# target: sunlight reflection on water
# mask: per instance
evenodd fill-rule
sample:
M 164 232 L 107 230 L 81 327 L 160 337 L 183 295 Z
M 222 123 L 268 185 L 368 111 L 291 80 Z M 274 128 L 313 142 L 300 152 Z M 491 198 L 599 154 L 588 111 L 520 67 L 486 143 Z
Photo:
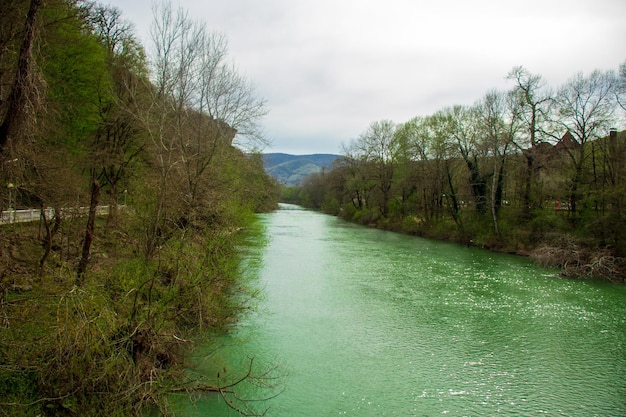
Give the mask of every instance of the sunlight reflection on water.
M 270 241 L 260 252 L 259 283 L 266 291 L 258 312 L 244 320 L 245 326 L 224 338 L 239 347 L 219 353 L 225 362 L 243 354 L 279 364 L 284 373 L 285 392 L 271 402 L 270 416 L 332 416 L 489 415 L 498 414 L 533 415 L 625 415 L 626 411 L 626 287 L 605 283 L 562 280 L 552 271 L 533 266 L 527 259 L 357 227 L 327 216 L 291 207 L 262 217 Z M 228 415 L 228 411 L 209 398 L 194 407 L 199 414 Z

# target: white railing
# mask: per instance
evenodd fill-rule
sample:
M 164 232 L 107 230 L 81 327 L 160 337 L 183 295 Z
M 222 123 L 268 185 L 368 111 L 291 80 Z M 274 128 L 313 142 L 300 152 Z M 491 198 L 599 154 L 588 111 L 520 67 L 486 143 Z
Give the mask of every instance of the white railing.
M 0 225 L 6 224 L 32 222 L 39 221 L 41 218 L 41 209 L 35 209 L 17 210 L 12 209 L 8 210 L 0 211 Z M 61 214 L 65 217 L 75 215 L 82 216 L 87 215 L 89 211 L 89 207 L 81 207 L 77 208 L 64 208 L 60 210 Z M 99 216 L 109 215 L 109 205 L 105 206 L 98 206 L 95 213 Z M 51 219 L 56 215 L 54 208 L 47 208 L 44 211 L 46 218 Z

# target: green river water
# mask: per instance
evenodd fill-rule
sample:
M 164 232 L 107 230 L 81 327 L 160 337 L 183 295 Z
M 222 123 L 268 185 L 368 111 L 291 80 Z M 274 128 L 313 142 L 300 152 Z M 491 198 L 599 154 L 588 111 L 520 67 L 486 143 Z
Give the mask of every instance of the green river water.
M 536 267 L 527 259 L 356 226 L 329 216 L 283 204 L 279 211 L 261 216 L 266 241 L 249 252 L 246 270 L 262 293 L 256 309 L 243 317 L 234 331 L 200 352 L 208 360 L 199 362 L 197 373 L 214 382 L 218 371 L 223 382 L 245 371 L 249 358 L 254 357 L 255 370 L 271 369 L 280 379 L 269 381 L 275 388 L 242 393 L 259 396 L 282 392 L 267 402 L 253 404 L 260 410 L 270 405 L 267 416 L 488 416 L 492 415 L 549 416 L 626 416 L 626 286 L 602 282 L 569 280 L 557 277 L 557 271 Z M 207 395 L 183 406 L 185 416 L 236 416 L 217 396 Z

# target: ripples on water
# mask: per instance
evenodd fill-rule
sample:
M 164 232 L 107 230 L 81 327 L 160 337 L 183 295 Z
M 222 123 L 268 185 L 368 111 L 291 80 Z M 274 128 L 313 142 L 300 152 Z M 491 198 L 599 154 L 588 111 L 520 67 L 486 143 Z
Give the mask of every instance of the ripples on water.
M 242 342 L 235 350 L 221 352 L 226 362 L 230 356 L 253 355 L 266 362 L 277 363 L 285 373 L 285 392 L 271 402 L 270 416 L 319 416 L 526 415 L 611 416 L 626 415 L 626 289 L 622 286 L 606 283 L 564 280 L 556 277 L 555 271 L 535 267 L 525 259 L 354 226 L 324 215 L 301 210 L 283 210 L 263 217 L 270 243 L 260 252 L 263 263 L 259 271 L 259 284 L 265 287 L 266 296 L 257 313 L 244 320 L 239 331 L 228 338 L 228 343 Z M 193 409 L 200 414 L 229 415 L 210 397 Z

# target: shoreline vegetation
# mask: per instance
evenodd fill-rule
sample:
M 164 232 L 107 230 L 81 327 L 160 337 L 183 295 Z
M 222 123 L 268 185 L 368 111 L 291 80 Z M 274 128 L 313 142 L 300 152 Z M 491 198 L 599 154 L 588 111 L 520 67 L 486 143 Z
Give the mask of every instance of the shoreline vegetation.
M 238 387 L 268 377 L 251 359 L 249 368 L 200 379 L 187 369 L 196 344 L 227 330 L 255 297 L 239 267 L 247 233 L 256 233 L 254 213 L 274 210 L 279 196 L 278 186 L 265 172 L 259 150 L 267 144 L 259 126 L 266 112 L 264 100 L 256 98 L 253 85 L 237 72 L 227 53 L 227 40 L 166 2 L 154 7 L 151 56 L 147 54 L 118 9 L 95 2 L 29 0 L 3 2 L 0 24 L 0 208 L 13 218 L 20 209 L 39 213 L 33 223 L 6 222 L 0 226 L 0 416 L 120 416 L 175 415 L 174 404 L 182 396 L 217 395 L 241 415 L 261 415 L 266 405 L 242 397 Z
M 294 190 L 286 190 L 288 197 L 281 199 L 285 203 L 294 204 L 340 218 L 347 221 L 367 227 L 429 239 L 449 242 L 494 252 L 515 255 L 530 258 L 539 265 L 549 268 L 560 269 L 559 276 L 566 278 L 581 279 L 597 279 L 626 284 L 626 259 L 621 256 L 617 256 L 611 247 L 597 247 L 594 242 L 568 234 L 549 233 L 545 241 L 513 247 L 514 242 L 507 243 L 502 237 L 487 237 L 488 244 L 481 240 L 475 240 L 470 237 L 475 234 L 467 234 L 461 235 L 455 230 L 451 229 L 445 230 L 445 225 L 440 225 L 429 230 L 424 230 L 414 226 L 420 222 L 414 218 L 394 222 L 386 220 L 363 222 L 359 219 L 345 217 L 343 210 L 336 212 L 309 205 L 303 201 L 293 198 Z M 531 233 L 521 228 L 516 233 Z
M 520 67 L 513 68 L 507 76 L 513 87 L 508 91 L 490 91 L 473 105 L 447 107 L 429 116 L 418 116 L 404 123 L 382 120 L 373 122 L 355 139 L 343 146 L 343 157 L 336 160 L 332 168 L 307 176 L 298 187 L 283 187 L 282 200 L 315 209 L 367 226 L 481 247 L 486 249 L 530 256 L 542 265 L 561 268 L 562 275 L 569 277 L 593 277 L 626 283 L 626 131 L 617 129 L 624 126 L 626 114 L 626 61 L 617 72 L 597 70 L 588 75 L 577 74 L 559 88 L 549 88 L 540 76 Z

